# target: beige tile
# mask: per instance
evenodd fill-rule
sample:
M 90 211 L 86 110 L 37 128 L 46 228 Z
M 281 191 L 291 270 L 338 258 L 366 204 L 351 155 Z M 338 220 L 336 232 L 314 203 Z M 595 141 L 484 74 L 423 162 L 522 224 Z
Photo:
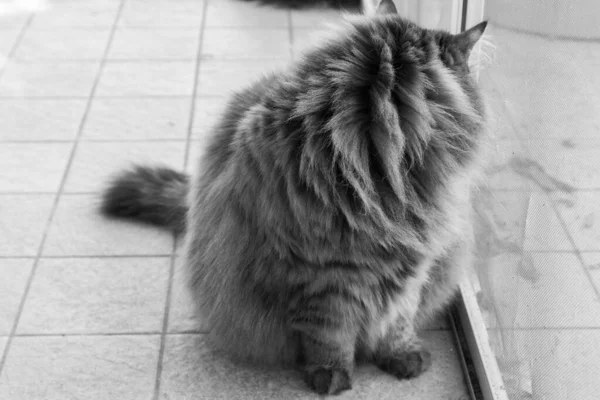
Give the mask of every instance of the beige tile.
M 179 170 L 183 167 L 184 160 L 185 142 L 181 141 L 172 142 L 168 141 L 144 142 L 92 142 L 84 141 L 78 145 L 65 185 L 64 192 L 71 193 L 100 193 L 115 175 L 134 164 L 146 164 L 150 165 L 159 164 L 166 165 Z
M 22 28 L 26 23 L 30 17 L 31 14 L 25 10 L 16 9 L 12 8 L 11 12 L 0 14 L 0 26 L 7 28 Z
M 175 267 L 173 283 L 171 290 L 171 300 L 168 329 L 169 333 L 178 332 L 194 332 L 205 331 L 209 328 L 195 312 L 195 308 L 192 297 L 189 291 L 187 272 L 183 264 L 182 257 L 177 257 Z
M 282 68 L 288 64 L 288 60 L 259 60 L 233 61 L 208 60 L 200 62 L 200 70 L 198 78 L 198 96 L 229 96 L 234 92 L 247 88 L 252 83 L 268 73 Z
M 208 59 L 237 59 L 287 58 L 291 57 L 291 51 L 290 40 L 288 30 L 284 29 L 248 29 L 220 28 L 205 29 L 203 40 L 202 51 L 202 57 Z
M 267 6 L 262 6 L 254 2 L 246 2 L 231 0 L 221 0 L 217 1 L 209 1 L 207 8 L 206 26 L 210 28 L 215 27 L 257 28 L 273 27 L 284 28 L 288 27 L 289 23 L 288 12 L 285 10 Z
M 327 27 L 332 24 L 339 23 L 341 19 L 341 14 L 339 11 L 330 9 L 308 9 L 304 10 L 295 10 L 291 12 L 292 25 L 295 29 L 299 27 L 306 28 L 318 28 L 322 29 Z
M 99 213 L 100 200 L 98 195 L 63 195 L 59 201 L 57 209 L 49 229 L 47 239 L 44 246 L 43 255 L 54 256 L 87 256 L 106 255 L 110 256 L 127 255 L 169 255 L 172 250 L 172 237 L 168 232 L 145 225 L 127 221 L 108 219 Z
M 73 143 L 5 143 L 0 148 L 0 168 L 3 172 L 0 176 L 0 192 L 54 192 L 58 190 L 64 174 L 73 147 Z
M 54 99 L 50 100 L 44 99 L 0 99 L 0 117 L 3 127 L 0 133 L 0 140 L 9 140 L 13 141 L 24 140 L 70 140 L 75 138 L 86 107 L 87 100 Z
M 0 336 L 0 354 L 3 354 L 4 350 L 5 347 L 8 339 L 9 338 Z
M 186 98 L 129 98 L 119 99 L 95 98 L 92 103 L 82 134 L 83 139 L 108 140 L 157 139 L 183 139 L 187 137 L 190 114 L 190 100 Z
M 589 273 L 595 286 L 597 292 L 600 293 L 600 253 L 594 252 L 585 252 L 580 254 L 583 259 L 585 267 Z
M 227 103 L 231 100 L 229 96 L 197 97 L 195 103 L 194 122 L 192 130 L 192 137 L 197 139 L 206 137 L 217 122 L 220 116 L 222 116 L 225 110 Z
M 121 60 L 119 59 L 132 60 L 165 59 L 196 59 L 198 50 L 199 28 L 175 29 L 147 29 L 119 28 L 116 32 L 107 59 Z
M 64 27 L 80 27 L 85 28 L 108 27 L 113 25 L 117 16 L 120 0 L 96 0 L 83 2 L 76 0 L 62 0 L 49 3 L 47 8 L 43 11 L 36 13 L 31 23 L 30 29 Z
M 167 27 L 196 27 L 200 26 L 203 18 L 204 0 L 183 0 L 175 2 L 167 0 L 132 0 L 126 2 L 121 15 L 118 26 L 125 27 L 148 27 L 152 28 Z
M 155 258 L 146 257 L 140 258 L 125 257 L 127 258 L 94 258 L 44 259 L 40 260 L 18 327 L 18 333 L 36 334 L 45 333 L 109 333 L 160 332 L 162 327 L 171 257 Z
M 532 253 L 533 265 L 522 265 L 513 271 L 506 266 L 501 276 L 500 269 L 492 281 L 498 288 L 504 281 L 507 290 L 497 292 L 498 307 L 512 307 L 516 310 L 514 322 L 507 319 L 503 324 L 508 328 L 572 328 L 593 327 L 600 328 L 600 302 L 577 256 L 573 253 Z M 507 309 L 505 315 L 510 315 Z
M 600 389 L 600 383 L 597 378 L 597 372 L 600 368 L 600 330 L 534 330 L 530 331 L 516 332 L 517 340 L 522 343 L 519 353 L 522 359 L 526 360 L 530 368 L 536 397 L 547 399 L 595 399 Z
M 16 26 L 8 27 L 3 25 L 4 21 L 0 20 L 0 55 L 5 57 L 9 54 L 22 30 L 21 26 Z
M 111 399 L 146 400 L 152 397 L 160 342 L 160 336 L 104 336 L 54 337 L 18 337 L 14 338 L 0 381 L 0 399 L 10 399 L 46 400 L 51 399 Z
M 175 335 L 167 337 L 161 387 L 161 400 L 185 398 L 193 393 L 195 399 L 313 399 L 317 397 L 307 389 L 300 373 L 288 370 L 259 368 L 232 363 L 220 354 L 209 349 L 202 335 Z M 430 370 L 419 378 L 408 381 L 400 381 L 380 371 L 371 365 L 359 367 L 354 377 L 353 389 L 338 396 L 341 399 L 397 399 L 400 392 L 403 399 L 459 399 L 467 396 L 460 366 L 451 336 L 448 331 L 426 332 L 424 337 L 433 354 L 433 364 Z
M 51 30 L 45 29 L 39 30 L 31 29 L 27 30 L 14 55 L 14 59 L 22 61 L 33 60 L 99 60 L 102 58 L 108 42 L 110 32 L 108 28 L 85 29 L 77 28 L 60 28 Z
M 0 280 L 0 304 L 3 304 L 0 308 L 0 335 L 10 335 L 18 310 L 34 261 L 33 259 L 2 259 L 0 262 L 0 275 L 3 277 Z M 2 346 L 0 342 L 0 355 Z
M 94 62 L 48 62 L 40 63 L 18 62 L 9 62 L 6 66 L 0 81 L 0 96 L 15 97 L 29 97 L 52 96 L 56 97 L 81 96 L 86 97 L 90 95 L 93 83 L 98 71 L 98 64 Z
M 0 255 L 5 256 L 31 256 L 36 255 L 44 233 L 44 229 L 48 221 L 54 200 L 55 195 L 0 195 L 0 222 L 0 236 L 2 239 L 0 242 Z
M 134 96 L 157 95 L 192 95 L 193 89 L 195 62 L 108 62 L 102 73 L 96 94 L 100 96 Z
M 578 250 L 583 251 L 597 251 L 600 247 L 600 225 L 599 221 L 600 209 L 600 192 L 584 192 L 576 192 L 574 204 L 562 203 L 558 205 L 559 212 L 566 226 L 569 233 L 573 239 Z

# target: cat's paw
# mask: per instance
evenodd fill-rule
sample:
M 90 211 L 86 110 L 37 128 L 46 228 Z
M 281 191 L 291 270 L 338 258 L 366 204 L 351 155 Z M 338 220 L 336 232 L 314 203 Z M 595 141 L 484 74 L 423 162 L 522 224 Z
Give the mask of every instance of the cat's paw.
M 307 372 L 307 383 L 309 387 L 319 394 L 324 395 L 324 394 L 335 395 L 352 388 L 350 373 L 348 370 L 341 368 L 326 368 L 320 367 Z
M 400 379 L 409 379 L 417 377 L 426 371 L 431 365 L 431 355 L 426 349 L 419 349 L 400 353 L 380 361 L 377 364 L 380 369 Z

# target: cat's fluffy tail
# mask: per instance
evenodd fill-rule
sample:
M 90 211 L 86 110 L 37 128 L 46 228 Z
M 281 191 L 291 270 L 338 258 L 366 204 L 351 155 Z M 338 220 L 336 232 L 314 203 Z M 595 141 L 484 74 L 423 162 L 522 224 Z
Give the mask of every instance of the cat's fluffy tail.
M 254 1 L 266 5 L 284 8 L 299 9 L 303 9 L 317 7 L 328 7 L 347 10 L 359 9 L 361 5 L 361 0 L 241 0 L 244 1 Z
M 114 179 L 103 194 L 101 208 L 102 213 L 108 216 L 136 220 L 167 228 L 177 234 L 184 233 L 187 208 L 186 198 L 189 187 L 189 177 L 183 173 L 164 167 L 135 166 L 129 170 L 123 172 Z

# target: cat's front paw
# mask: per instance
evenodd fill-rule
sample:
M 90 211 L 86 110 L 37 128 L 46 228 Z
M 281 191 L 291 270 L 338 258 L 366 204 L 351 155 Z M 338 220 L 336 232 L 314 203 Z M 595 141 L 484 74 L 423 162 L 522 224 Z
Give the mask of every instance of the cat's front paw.
M 431 355 L 426 349 L 418 349 L 397 354 L 378 362 L 378 367 L 384 371 L 400 379 L 409 379 L 417 377 L 426 371 L 431 365 Z
M 324 395 L 324 394 L 335 395 L 352 388 L 350 373 L 348 370 L 341 368 L 329 368 L 319 367 L 307 373 L 307 383 L 309 387 L 319 394 Z

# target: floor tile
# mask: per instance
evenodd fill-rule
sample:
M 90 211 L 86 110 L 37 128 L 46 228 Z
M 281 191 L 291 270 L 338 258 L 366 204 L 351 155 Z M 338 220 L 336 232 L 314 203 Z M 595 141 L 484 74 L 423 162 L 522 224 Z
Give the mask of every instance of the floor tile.
M 160 332 L 162 327 L 171 257 L 155 258 L 146 257 L 140 258 L 125 257 L 127 258 L 94 258 L 40 259 L 18 328 L 17 334 L 100 333 Z
M 4 171 L 0 176 L 0 192 L 54 192 L 58 190 L 71 154 L 73 143 L 5 143 L 0 148 L 0 170 Z
M 498 302 L 497 307 L 507 308 L 501 311 L 506 318 L 503 323 L 505 328 L 574 328 L 593 327 L 600 328 L 600 300 L 597 296 L 585 272 L 584 267 L 574 253 L 550 253 L 532 253 L 532 265 L 519 265 L 514 269 L 509 266 L 497 264 L 494 271 L 489 271 L 491 281 L 494 286 L 494 295 Z
M 243 90 L 253 82 L 263 76 L 268 72 L 283 68 L 288 64 L 288 60 L 247 60 L 243 62 L 243 68 L 239 61 L 203 60 L 200 64 L 200 69 L 198 79 L 198 96 L 230 96 L 233 92 Z
M 596 293 L 600 293 L 600 253 L 596 252 L 582 252 L 581 255 L 583 259 L 585 268 L 587 269 L 592 279 L 596 289 Z
M 338 10 L 324 9 L 307 9 L 305 10 L 295 10 L 291 12 L 292 27 L 296 28 L 298 27 L 307 28 L 325 28 L 334 23 L 340 22 L 342 14 Z
M 0 195 L 0 222 L 0 235 L 3 239 L 0 242 L 0 255 L 5 256 L 33 256 L 37 254 L 44 233 L 44 229 L 48 221 L 54 200 L 55 195 Z
M 169 27 L 196 27 L 200 26 L 203 19 L 204 4 L 204 0 L 182 0 L 177 2 L 165 0 L 131 0 L 126 2 L 121 15 L 118 26 L 123 27 L 148 27 L 152 28 Z
M 177 257 L 175 267 L 173 283 L 171 290 L 171 302 L 168 328 L 168 332 L 172 333 L 175 332 L 205 331 L 209 328 L 196 313 L 195 308 L 188 284 L 187 271 L 182 263 L 183 257 Z
M 22 28 L 27 22 L 31 15 L 28 11 L 23 9 L 19 7 L 17 2 L 17 4 L 13 4 L 5 5 L 4 9 L 5 13 L 0 14 L 0 26 L 8 28 Z
M 48 96 L 59 97 L 80 96 L 85 97 L 89 96 L 98 71 L 98 64 L 94 62 L 47 62 L 41 63 L 19 62 L 8 62 L 0 79 L 0 96 L 13 97 L 33 97 Z
M 75 0 L 64 0 L 52 2 L 44 11 L 35 13 L 30 27 L 33 29 L 44 28 L 69 27 L 81 27 L 85 28 L 110 27 L 114 24 L 121 1 L 117 0 L 89 1 L 83 2 Z
M 152 398 L 160 340 L 159 336 L 143 336 L 31 337 L 14 337 L 0 381 L 0 399 L 22 399 L 35 400 L 58 399 L 113 399 L 144 400 Z
M 568 231 L 575 243 L 576 248 L 581 251 L 596 251 L 600 250 L 600 225 L 597 220 L 600 214 L 600 192 L 584 192 L 576 192 L 574 204 L 564 203 L 558 205 L 558 210 L 566 226 Z
M 202 335 L 175 335 L 167 337 L 161 387 L 161 400 L 186 398 L 191 396 L 196 399 L 312 399 L 317 397 L 308 391 L 299 373 L 287 370 L 259 368 L 232 363 L 220 354 L 209 350 Z M 340 395 L 339 399 L 364 399 L 368 398 L 389 399 L 396 399 L 401 392 L 403 399 L 459 399 L 467 396 L 460 367 L 450 333 L 442 331 L 425 333 L 424 337 L 433 354 L 433 364 L 430 370 L 417 379 L 409 381 L 400 381 L 387 375 L 370 365 L 359 367 L 355 375 L 353 389 Z
M 220 116 L 224 113 L 226 105 L 230 100 L 229 96 L 197 97 L 195 103 L 194 122 L 192 130 L 192 137 L 197 139 L 205 137 L 217 122 Z
M 190 116 L 190 100 L 186 98 L 101 98 L 94 98 L 81 137 L 85 139 L 104 140 L 163 139 L 185 139 L 187 135 Z
M 555 399 L 592 399 L 597 397 L 599 385 L 595 374 L 600 368 L 600 330 L 547 330 L 539 331 L 531 331 L 517 332 L 517 339 L 522 342 L 522 349 L 520 353 L 530 366 L 533 383 L 534 398 Z
M 64 191 L 68 193 L 100 193 L 115 175 L 134 164 L 166 165 L 179 170 L 183 167 L 185 147 L 185 141 L 172 142 L 168 141 L 144 142 L 91 142 L 85 141 L 80 143 L 76 151 L 65 185 Z
M 66 99 L 0 99 L 0 118 L 3 126 L 0 135 L 0 141 L 5 140 L 16 141 L 70 140 L 75 138 L 87 104 L 87 99 L 76 100 Z
M 205 30 L 203 39 L 202 52 L 202 57 L 208 59 L 241 59 L 284 58 L 291 57 L 291 50 L 289 32 L 285 29 L 254 29 L 213 28 Z
M 20 43 L 14 55 L 15 59 L 20 61 L 37 60 L 101 60 L 108 43 L 110 28 L 83 29 L 79 28 L 60 28 L 51 30 L 43 29 L 28 29 Z
M 120 28 L 117 29 L 108 54 L 108 59 L 119 60 L 123 59 L 127 60 L 190 59 L 195 60 L 198 52 L 199 28 L 175 29 L 144 29 Z
M 309 50 L 314 48 L 324 42 L 330 34 L 328 30 L 321 29 L 307 28 L 295 28 L 293 31 L 293 51 L 294 57 L 298 57 L 304 54 Z
M 8 339 L 9 338 L 0 336 L 0 354 L 3 354 L 5 346 L 7 342 Z
M 3 25 L 3 21 L 0 20 L 0 56 L 7 57 L 14 45 L 21 32 L 22 28 L 19 26 L 10 27 L 6 27 Z
M 219 0 L 217 1 L 209 1 L 207 8 L 206 26 L 209 28 L 217 27 L 254 28 L 262 28 L 271 27 L 286 28 L 289 24 L 288 12 L 284 9 L 279 9 L 267 6 L 260 6 L 253 2 L 245 2 L 233 0 Z
M 207 140 L 191 140 L 189 144 L 188 158 L 186 165 L 186 172 L 191 173 L 195 172 L 199 167 L 200 162 L 200 158 L 204 155 L 207 148 Z
M 96 94 L 100 96 L 125 96 L 168 95 L 191 95 L 193 91 L 193 85 L 195 66 L 195 62 L 108 62 L 103 71 Z
M 93 256 L 146 255 L 169 255 L 172 250 L 172 237 L 168 232 L 145 225 L 127 221 L 108 219 L 99 213 L 100 198 L 96 195 L 63 195 L 59 201 L 57 210 L 49 229 L 43 252 L 43 256 Z
M 33 259 L 2 259 L 0 262 L 0 275 L 3 277 L 0 280 L 0 304 L 3 304 L 0 308 L 0 335 L 10 335 L 18 310 L 34 261 Z M 3 347 L 0 343 L 0 355 Z

